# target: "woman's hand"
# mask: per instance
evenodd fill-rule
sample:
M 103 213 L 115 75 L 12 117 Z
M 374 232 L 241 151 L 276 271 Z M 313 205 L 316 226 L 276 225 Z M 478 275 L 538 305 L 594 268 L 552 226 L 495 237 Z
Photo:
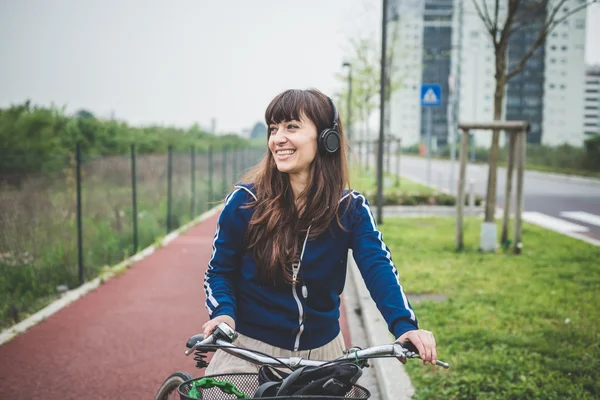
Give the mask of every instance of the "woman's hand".
M 235 331 L 235 323 L 234 319 L 230 316 L 226 315 L 220 315 L 211 320 L 207 321 L 203 326 L 203 334 L 205 338 L 208 337 L 221 322 L 225 322 L 228 325 Z
M 420 356 L 423 361 L 424 365 L 431 363 L 435 365 L 437 358 L 436 347 L 436 343 L 432 332 L 420 329 L 418 330 L 412 330 L 405 333 L 399 337 L 396 341 L 402 344 L 406 342 L 411 342 L 417 350 Z M 405 365 L 406 359 L 401 360 Z

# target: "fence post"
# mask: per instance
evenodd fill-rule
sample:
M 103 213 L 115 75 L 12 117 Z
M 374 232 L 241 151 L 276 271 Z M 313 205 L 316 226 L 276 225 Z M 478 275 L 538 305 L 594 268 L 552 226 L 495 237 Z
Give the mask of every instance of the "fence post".
M 391 151 L 392 139 L 391 135 L 388 135 L 386 139 L 387 139 L 387 164 L 387 173 L 391 175 L 392 171 L 391 170 Z
M 80 286 L 84 281 L 83 248 L 82 237 L 82 189 L 81 166 L 81 146 L 79 142 L 77 142 L 76 147 L 76 188 L 77 210 L 77 240 L 78 262 L 78 279 Z
M 401 146 L 401 139 L 399 138 L 397 139 L 396 158 L 396 187 L 400 187 L 400 166 Z
M 232 151 L 232 162 L 233 160 L 232 169 L 232 184 L 235 184 L 237 179 L 237 172 L 238 168 L 237 155 L 238 151 L 237 147 L 234 147 Z
M 191 219 L 193 219 L 195 215 L 196 195 L 196 183 L 195 174 L 196 168 L 195 147 L 192 145 L 190 150 L 191 154 Z
M 207 206 L 207 210 L 210 209 L 210 203 L 212 202 L 213 196 L 212 198 L 213 190 L 213 148 L 211 144 L 208 149 L 208 189 Z
M 138 226 L 137 224 L 138 220 L 137 205 L 136 172 L 136 156 L 135 145 L 131 143 L 130 148 L 131 158 L 132 198 L 132 202 L 133 236 L 133 247 L 134 245 L 133 254 L 137 253 L 138 247 Z
M 226 192 L 227 188 L 227 179 L 226 166 L 227 146 L 223 146 L 222 151 L 222 192 L 221 196 L 224 196 Z
M 247 148 L 243 148 L 241 152 L 241 172 L 243 173 L 247 167 Z
M 167 219 L 166 223 L 167 231 L 167 235 L 171 230 L 171 218 L 172 196 L 172 160 L 173 146 L 169 144 L 168 149 L 168 182 L 167 205 Z

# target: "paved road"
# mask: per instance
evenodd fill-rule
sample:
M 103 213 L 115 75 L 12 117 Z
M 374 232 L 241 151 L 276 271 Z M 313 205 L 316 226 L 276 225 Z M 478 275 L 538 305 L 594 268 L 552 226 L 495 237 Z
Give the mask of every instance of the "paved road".
M 572 178 L 568 181 L 561 177 L 551 174 L 534 171 L 526 171 L 524 182 L 524 220 L 564 233 L 568 232 L 585 236 L 600 241 L 600 180 Z M 451 162 L 443 160 L 431 160 L 430 183 L 456 194 L 459 170 L 459 165 L 457 161 L 454 170 L 454 178 L 456 183 L 452 184 L 451 179 Z M 427 181 L 427 159 L 403 155 L 400 162 L 401 175 Z M 487 166 L 469 164 L 467 170 L 467 182 L 473 179 L 475 193 L 484 197 L 487 185 Z M 506 168 L 498 168 L 497 205 L 504 208 L 504 191 L 506 179 Z M 514 201 L 516 182 L 516 172 L 513 182 L 513 202 L 511 206 L 511 213 L 515 210 Z M 395 159 L 392 159 L 392 168 L 396 168 Z
M 198 332 L 207 315 L 204 305 L 203 276 L 210 257 L 217 217 L 213 216 L 137 263 L 122 275 L 109 280 L 103 285 L 0 347 L 0 399 L 151 399 L 162 382 L 172 371 L 183 370 L 199 377 L 204 372 L 194 368 L 193 356 L 184 356 L 185 342 L 189 336 Z M 352 344 L 343 302 L 340 323 L 348 348 Z

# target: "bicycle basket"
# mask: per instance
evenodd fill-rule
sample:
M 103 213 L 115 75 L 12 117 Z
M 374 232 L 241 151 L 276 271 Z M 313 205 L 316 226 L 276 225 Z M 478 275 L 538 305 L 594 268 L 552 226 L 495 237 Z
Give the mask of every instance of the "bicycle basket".
M 212 375 L 205 377 L 213 380 L 218 384 L 223 382 L 223 386 L 215 386 L 208 388 L 199 387 L 193 382 L 200 382 L 203 378 L 195 378 L 181 384 L 178 389 L 181 400 L 233 400 L 244 397 L 239 397 L 230 389 L 235 388 L 234 390 L 246 396 L 247 400 L 339 400 L 343 399 L 366 400 L 370 398 L 370 392 L 366 389 L 353 383 L 351 390 L 343 397 L 337 396 L 324 396 L 320 395 L 300 396 L 296 395 L 281 397 L 266 397 L 256 398 L 254 395 L 259 387 L 259 379 L 257 373 L 233 373 L 231 374 Z M 194 386 L 196 389 L 193 395 L 190 392 Z M 231 383 L 227 386 L 225 383 Z

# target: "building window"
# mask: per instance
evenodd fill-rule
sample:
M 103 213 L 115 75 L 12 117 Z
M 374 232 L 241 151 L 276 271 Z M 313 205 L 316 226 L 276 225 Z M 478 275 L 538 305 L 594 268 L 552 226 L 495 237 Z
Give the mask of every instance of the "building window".
M 585 27 L 585 20 L 583 19 L 577 19 L 575 22 L 575 28 L 578 29 L 584 29 Z

